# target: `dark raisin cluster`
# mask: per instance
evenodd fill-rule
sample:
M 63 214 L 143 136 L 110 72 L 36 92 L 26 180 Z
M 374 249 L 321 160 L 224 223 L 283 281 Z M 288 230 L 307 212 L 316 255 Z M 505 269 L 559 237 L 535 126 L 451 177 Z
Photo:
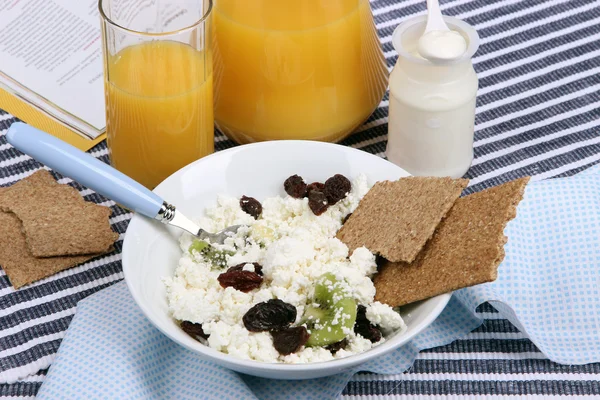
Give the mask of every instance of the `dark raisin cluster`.
M 269 331 L 272 336 L 275 349 L 282 355 L 288 355 L 299 351 L 301 347 L 305 345 L 310 336 L 305 326 L 289 327 L 296 320 L 297 311 L 295 307 L 278 299 L 271 299 L 266 302 L 262 302 L 255 305 L 243 316 L 243 321 L 245 328 L 252 332 L 260 332 Z
M 196 339 L 199 337 L 204 339 L 208 339 L 209 335 L 208 335 L 203 331 L 202 324 L 194 323 L 193 323 L 189 321 L 181 321 L 180 326 L 184 332 L 185 332 L 192 337 Z
M 296 327 L 291 327 L 271 332 L 275 349 L 282 355 L 288 355 L 296 352 L 300 350 L 302 346 L 304 346 L 309 339 L 310 335 L 304 326 L 298 326 Z
M 262 267 L 257 263 L 253 263 L 255 271 L 247 271 L 243 270 L 245 263 L 240 264 L 230 268 L 225 272 L 219 275 L 217 279 L 223 288 L 232 287 L 235 289 L 246 293 L 259 287 L 263 283 L 262 272 Z
M 360 304 L 357 309 L 357 314 L 356 321 L 354 327 L 354 332 L 360 335 L 374 343 L 380 341 L 382 337 L 382 334 L 378 326 L 374 325 L 367 319 L 366 314 L 366 307 Z
M 347 338 L 344 338 L 344 339 L 338 342 L 325 346 L 325 348 L 331 352 L 333 354 L 337 353 L 340 349 L 344 349 L 348 344 L 348 342 Z
M 306 196 L 307 192 L 307 185 L 303 179 L 303 178 L 297 175 L 293 175 L 286 179 L 284 183 L 284 189 L 289 196 L 296 198 L 302 198 Z
M 249 331 L 254 332 L 272 331 L 286 328 L 295 321 L 297 312 L 296 307 L 281 300 L 277 299 L 273 299 L 256 304 L 243 316 L 243 321 L 244 325 Z
M 284 189 L 291 197 L 298 198 L 302 198 L 307 197 L 309 206 L 313 213 L 318 216 L 322 214 L 332 205 L 345 198 L 351 189 L 351 183 L 347 178 L 340 174 L 336 174 L 325 181 L 325 183 L 315 182 L 307 185 L 303 178 L 298 175 L 289 176 L 284 183 Z
M 261 215 L 262 211 L 262 206 L 259 201 L 252 197 L 243 196 L 240 200 L 240 206 L 243 211 L 256 219 Z
M 322 192 L 324 192 L 325 186 L 323 183 L 318 182 L 314 182 L 310 184 L 309 184 L 307 188 L 307 196 L 311 194 L 309 193 L 314 190 Z
M 253 262 L 255 263 L 251 263 L 254 267 L 254 272 L 261 276 L 263 276 L 262 267 L 259 263 Z M 247 263 L 242 263 L 235 266 L 229 268 L 227 271 L 228 272 L 230 271 L 243 270 L 243 268 Z
M 351 182 L 344 176 L 340 174 L 337 174 L 327 180 L 324 185 L 324 192 L 330 204 L 334 204 L 343 199 L 344 199 L 351 190 Z
M 329 204 L 325 195 L 322 191 L 312 190 L 308 197 L 308 203 L 310 208 L 314 214 L 318 216 L 324 213 L 328 208 Z

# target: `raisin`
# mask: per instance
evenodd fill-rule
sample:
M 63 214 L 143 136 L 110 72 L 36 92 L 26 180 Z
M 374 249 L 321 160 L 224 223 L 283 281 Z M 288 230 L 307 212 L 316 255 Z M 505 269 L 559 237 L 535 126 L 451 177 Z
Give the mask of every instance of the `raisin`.
M 183 321 L 179 324 L 183 331 L 194 338 L 200 337 L 204 339 L 208 339 L 209 335 L 208 335 L 203 331 L 202 324 L 197 323 L 193 323 L 189 321 Z
M 325 346 L 325 349 L 329 350 L 332 354 L 334 354 L 341 349 L 345 348 L 347 346 L 348 342 L 348 341 L 345 337 L 344 339 L 338 342 Z
M 312 190 L 316 190 L 322 192 L 324 191 L 325 184 L 318 182 L 313 182 L 307 186 L 307 191 L 306 195 L 308 198 L 308 196 Z
M 356 321 L 362 321 L 366 320 L 368 321 L 366 317 L 366 307 L 363 305 L 358 305 L 357 308 L 357 314 Z
M 310 336 L 307 330 L 304 326 L 300 326 L 296 327 L 293 327 L 271 332 L 275 349 L 282 355 L 288 355 L 299 351 L 302 346 L 306 344 Z
M 252 290 L 257 288 L 261 285 L 263 278 L 255 272 L 249 271 L 240 270 L 236 270 L 230 271 L 228 271 L 219 275 L 217 279 L 223 288 L 232 287 L 235 289 L 246 293 Z
M 257 332 L 279 330 L 287 327 L 295 321 L 297 313 L 296 307 L 281 300 L 277 299 L 271 299 L 266 302 L 262 302 L 255 305 L 243 316 L 243 322 L 246 329 L 252 332 Z
M 242 210 L 256 219 L 259 217 L 262 212 L 262 206 L 259 201 L 252 197 L 242 196 L 239 203 Z
M 366 307 L 360 304 L 357 309 L 357 314 L 356 321 L 354 327 L 354 332 L 360 335 L 374 343 L 380 341 L 382 337 L 381 331 L 377 326 L 370 323 L 366 316 Z
M 314 190 L 309 193 L 308 199 L 309 197 L 309 206 L 313 213 L 318 216 L 325 212 L 329 208 L 329 204 L 326 197 L 324 193 L 316 190 Z
M 343 225 L 347 222 L 350 217 L 351 217 L 352 213 L 351 213 L 347 215 L 343 218 L 342 222 L 342 226 Z
M 286 179 L 284 183 L 284 188 L 287 194 L 288 194 L 292 197 L 297 198 L 302 198 L 306 196 L 307 190 L 307 185 L 303 179 L 303 178 L 297 175 L 293 175 Z
M 229 268 L 226 272 L 237 271 L 242 271 L 244 266 L 249 263 L 242 263 L 235 266 Z M 262 266 L 255 262 L 253 263 L 255 273 L 261 276 L 263 276 L 262 270 Z
M 347 194 L 351 191 L 351 182 L 347 178 L 340 174 L 336 174 L 325 182 L 324 193 L 326 195 L 329 202 L 332 205 L 345 198 Z

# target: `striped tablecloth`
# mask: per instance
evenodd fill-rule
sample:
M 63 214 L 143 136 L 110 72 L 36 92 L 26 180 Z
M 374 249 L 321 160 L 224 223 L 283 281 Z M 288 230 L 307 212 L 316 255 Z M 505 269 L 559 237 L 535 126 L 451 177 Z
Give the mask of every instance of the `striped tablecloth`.
M 574 174 L 600 161 L 600 1 L 582 0 L 522 0 L 442 0 L 442 9 L 446 14 L 465 20 L 477 29 L 481 38 L 481 46 L 473 61 L 480 80 L 475 133 L 475 160 L 467 176 L 472 181 L 469 190 L 476 191 L 525 175 L 532 175 L 540 179 Z M 485 320 L 484 325 L 464 338 L 446 346 L 422 352 L 413 367 L 406 373 L 394 376 L 359 374 L 348 384 L 342 398 L 435 398 L 450 394 L 462 398 L 520 395 L 600 395 L 600 363 L 581 366 L 558 365 L 546 359 L 528 339 L 490 306 L 484 304 L 478 311 Z M 58 274 L 16 292 L 0 270 L 0 377 L 5 381 L 19 375 L 30 375 L 13 384 L 0 384 L 0 397 L 33 397 L 40 387 L 74 313 L 79 300 L 122 279 L 120 256 L 122 240 L 131 214 L 93 192 L 57 175 L 61 182 L 75 186 L 87 200 L 109 205 L 114 212 L 110 222 L 121 235 L 115 252 L 100 259 Z M 405 18 L 425 12 L 425 0 L 371 0 L 380 38 L 390 69 L 397 57 L 391 45 L 391 32 Z M 9 185 L 39 169 L 40 165 L 8 146 L 4 134 L 15 118 L 0 111 L 0 186 Z M 383 156 L 386 144 L 388 102 L 386 97 L 368 122 L 342 144 Z M 91 154 L 107 162 L 107 147 L 102 143 L 91 150 Z M 215 146 L 219 150 L 235 145 L 218 133 Z

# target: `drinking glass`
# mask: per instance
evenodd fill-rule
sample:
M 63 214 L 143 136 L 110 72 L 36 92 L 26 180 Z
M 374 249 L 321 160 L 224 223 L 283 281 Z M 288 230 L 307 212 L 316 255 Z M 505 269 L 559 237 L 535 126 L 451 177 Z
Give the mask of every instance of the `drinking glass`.
M 213 83 L 212 64 L 211 0 L 179 1 L 135 0 L 99 0 L 102 29 L 107 127 L 107 142 L 112 166 L 151 189 L 180 168 L 214 151 Z
M 238 143 L 280 139 L 306 139 L 338 142 L 366 120 L 377 107 L 386 91 L 388 72 L 368 0 L 215 0 L 214 13 L 215 119 L 218 128 Z

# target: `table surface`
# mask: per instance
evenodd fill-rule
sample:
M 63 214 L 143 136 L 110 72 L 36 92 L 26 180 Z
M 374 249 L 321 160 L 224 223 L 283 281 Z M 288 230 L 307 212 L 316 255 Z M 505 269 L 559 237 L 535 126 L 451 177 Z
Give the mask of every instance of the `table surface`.
M 600 161 L 600 2 L 587 0 L 522 1 L 455 0 L 442 2 L 443 13 L 465 20 L 477 29 L 481 38 L 481 45 L 473 61 L 480 80 L 475 131 L 475 161 L 466 176 L 472 180 L 468 190 L 472 192 L 526 175 L 548 178 L 572 175 Z M 449 345 L 421 352 L 412 369 L 401 375 L 358 374 L 342 393 L 342 398 L 424 398 L 454 395 L 463 398 L 491 395 L 600 395 L 600 364 L 576 366 L 560 365 L 547 360 L 528 339 L 490 306 L 484 303 L 478 310 L 485 323 L 466 337 Z M 121 234 L 114 253 L 64 272 L 17 291 L 12 288 L 4 272 L 0 270 L 0 374 L 9 370 L 32 371 L 32 375 L 16 383 L 0 385 L 0 397 L 34 397 L 73 317 L 78 300 L 123 279 L 120 257 L 122 241 L 131 214 L 86 188 L 55 174 L 63 182 L 76 187 L 87 200 L 110 206 L 113 212 L 112 227 Z M 397 56 L 390 43 L 393 30 L 403 19 L 425 12 L 425 0 L 371 0 L 372 6 L 381 42 L 390 68 L 394 65 Z M 0 187 L 9 185 L 41 168 L 39 164 L 9 146 L 4 135 L 15 118 L 0 110 Z M 388 100 L 386 95 L 380 106 L 365 125 L 343 143 L 384 157 L 386 143 Z M 106 144 L 101 143 L 89 152 L 107 163 Z M 235 144 L 219 133 L 215 138 L 217 151 Z

